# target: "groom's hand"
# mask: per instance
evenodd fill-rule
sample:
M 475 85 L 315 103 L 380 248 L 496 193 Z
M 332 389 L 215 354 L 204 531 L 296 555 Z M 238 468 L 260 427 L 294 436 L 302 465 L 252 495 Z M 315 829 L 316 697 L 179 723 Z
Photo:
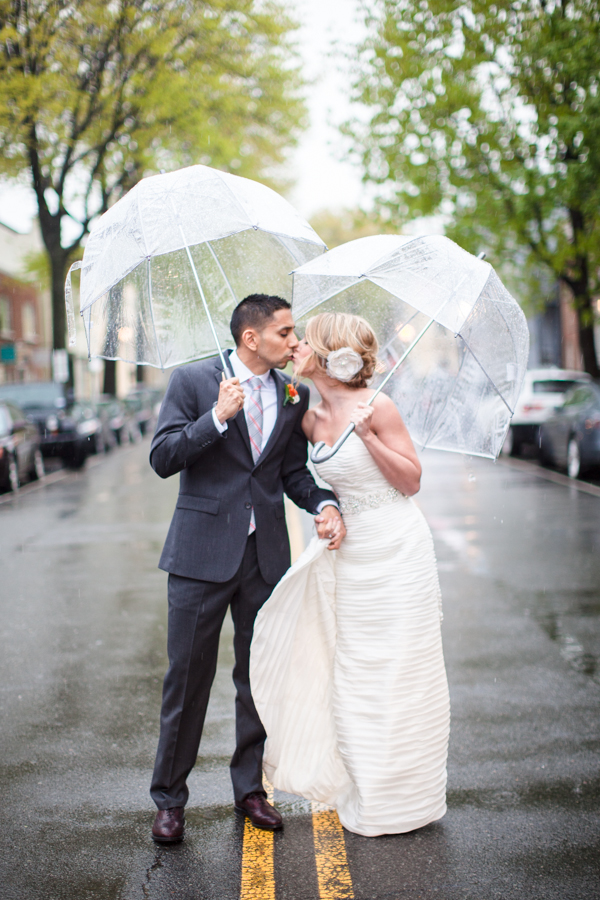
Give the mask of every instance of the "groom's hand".
M 319 515 L 315 517 L 317 532 L 319 539 L 329 539 L 328 549 L 331 550 L 339 549 L 342 541 L 346 534 L 346 530 L 341 516 L 338 509 L 334 506 L 330 505 L 324 507 Z
M 228 419 L 236 415 L 244 405 L 245 395 L 238 378 L 233 378 L 229 379 L 223 379 L 220 385 L 218 400 L 215 409 L 216 416 L 222 424 Z

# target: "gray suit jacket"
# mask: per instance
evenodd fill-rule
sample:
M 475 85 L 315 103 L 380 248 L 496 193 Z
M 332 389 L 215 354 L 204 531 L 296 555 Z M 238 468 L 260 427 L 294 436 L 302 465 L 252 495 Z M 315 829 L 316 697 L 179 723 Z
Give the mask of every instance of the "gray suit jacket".
M 173 373 L 161 407 L 156 433 L 151 444 L 150 463 L 163 479 L 180 472 L 180 493 L 159 565 L 169 573 L 205 581 L 224 582 L 232 578 L 241 563 L 247 539 L 252 507 L 255 512 L 257 551 L 261 574 L 268 584 L 277 584 L 291 563 L 283 499 L 284 492 L 299 506 L 314 514 L 321 501 L 336 499 L 333 493 L 318 487 L 307 467 L 307 441 L 301 429 L 301 422 L 309 401 L 309 390 L 299 385 L 300 402 L 284 404 L 286 376 L 272 369 L 277 389 L 278 411 L 274 428 L 256 466 L 253 462 L 244 411 L 228 421 L 228 429 L 221 435 L 214 425 L 212 410 L 217 401 L 222 372 L 221 359 L 215 358 L 177 368 Z

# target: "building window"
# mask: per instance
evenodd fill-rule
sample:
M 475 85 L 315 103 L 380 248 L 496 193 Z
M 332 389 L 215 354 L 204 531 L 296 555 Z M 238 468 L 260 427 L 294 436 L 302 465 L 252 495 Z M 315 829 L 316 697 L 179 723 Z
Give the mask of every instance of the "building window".
M 12 337 L 12 327 L 11 304 L 10 300 L 5 297 L 0 297 L 0 336 L 9 338 Z
M 36 327 L 35 305 L 31 302 L 24 302 L 21 309 L 22 321 L 22 335 L 24 340 L 29 341 L 35 341 L 37 336 Z

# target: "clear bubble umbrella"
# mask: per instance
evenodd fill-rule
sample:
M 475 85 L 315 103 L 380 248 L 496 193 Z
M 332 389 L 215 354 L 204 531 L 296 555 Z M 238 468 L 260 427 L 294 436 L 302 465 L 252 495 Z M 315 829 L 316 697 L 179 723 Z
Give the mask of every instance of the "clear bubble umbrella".
M 421 446 L 494 458 L 500 453 L 526 370 L 529 348 L 529 333 L 523 312 L 489 264 L 467 252 L 441 234 L 420 237 L 379 235 L 348 242 L 307 263 L 293 272 L 293 312 L 300 326 L 311 315 L 322 312 L 347 312 L 363 316 L 373 327 L 381 344 L 373 387 L 386 392 L 396 404 L 415 443 Z M 311 458 L 319 462 L 331 457 L 355 428 L 350 424 L 332 449 L 321 442 L 315 446 Z
M 81 267 L 80 307 L 90 356 L 165 368 L 220 353 L 227 372 L 222 346 L 231 345 L 229 322 L 234 305 L 251 292 L 291 296 L 291 270 L 327 250 L 317 234 L 284 198 L 260 183 L 203 166 L 193 166 L 170 173 L 144 178 L 98 220 L 88 239 L 82 261 L 70 269 L 65 288 L 70 344 L 75 342 L 75 324 L 71 286 L 71 269 Z

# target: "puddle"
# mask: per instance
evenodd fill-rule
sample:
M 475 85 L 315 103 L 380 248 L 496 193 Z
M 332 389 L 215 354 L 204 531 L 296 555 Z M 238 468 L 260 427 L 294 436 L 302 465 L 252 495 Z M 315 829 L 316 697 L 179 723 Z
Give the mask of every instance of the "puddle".
M 600 630 L 600 592 L 594 589 L 582 589 L 569 591 L 536 591 L 520 593 L 526 613 L 534 619 L 550 639 L 557 644 L 562 658 L 572 669 L 595 680 L 600 682 L 599 642 Z

